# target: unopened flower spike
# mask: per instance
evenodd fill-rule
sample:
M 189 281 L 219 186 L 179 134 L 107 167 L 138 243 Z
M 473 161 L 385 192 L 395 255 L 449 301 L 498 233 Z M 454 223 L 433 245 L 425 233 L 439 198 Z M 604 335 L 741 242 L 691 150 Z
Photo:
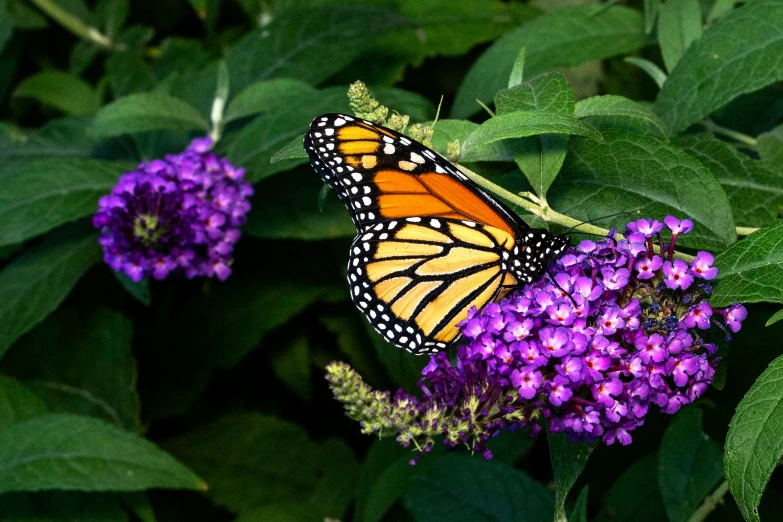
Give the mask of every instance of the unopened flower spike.
M 389 109 L 378 102 L 371 93 L 365 84 L 361 81 L 357 80 L 349 86 L 348 93 L 349 104 L 351 109 L 356 116 L 378 124 L 385 125 L 386 119 Z
M 454 140 L 446 144 L 446 151 L 447 159 L 452 162 L 458 162 L 461 154 L 461 145 L 459 140 Z
M 430 148 L 433 148 L 432 142 L 432 138 L 434 134 L 434 127 L 430 125 L 426 125 L 419 123 L 409 126 L 407 133 L 411 138 Z
M 245 223 L 253 188 L 244 179 L 244 169 L 236 167 L 211 151 L 212 138 L 197 138 L 181 153 L 141 163 L 137 169 L 123 174 L 110 194 L 101 198 L 93 223 L 101 231 L 100 242 L 103 248 L 105 262 L 116 271 L 124 273 L 136 282 L 146 277 L 163 279 L 173 273 L 181 273 L 188 277 L 215 277 L 224 280 L 231 274 L 233 248 L 241 236 L 239 227 Z
M 633 431 L 642 426 L 649 412 L 656 408 L 669 415 L 700 397 L 712 382 L 719 359 L 716 346 L 708 337 L 712 326 L 731 334 L 739 331 L 748 311 L 739 303 L 717 310 L 709 306 L 710 281 L 718 275 L 711 254 L 700 251 L 690 263 L 674 258 L 669 245 L 691 230 L 692 222 L 668 217 L 663 221 L 671 233 L 670 244 L 664 244 L 662 222 L 640 219 L 628 224 L 624 239 L 585 240 L 549 266 L 549 275 L 479 310 L 472 309 L 459 325 L 466 343 L 456 347 L 451 361 L 444 352 L 433 356 L 422 372 L 419 397 L 398 391 L 393 400 L 388 392 L 340 393 L 337 383 L 356 382 L 358 375 L 343 364 L 341 372 L 352 377 L 338 381 L 328 377 L 336 396 L 354 418 L 359 404 L 373 404 L 362 409 L 362 427 L 377 426 L 396 433 L 400 442 L 426 448 L 439 438 L 449 447 L 461 444 L 490 458 L 486 443 L 501 430 L 527 427 L 532 435 L 541 429 L 540 420 L 546 419 L 552 432 L 563 432 L 576 441 L 631 444 Z M 653 250 L 654 244 L 662 245 L 663 257 Z

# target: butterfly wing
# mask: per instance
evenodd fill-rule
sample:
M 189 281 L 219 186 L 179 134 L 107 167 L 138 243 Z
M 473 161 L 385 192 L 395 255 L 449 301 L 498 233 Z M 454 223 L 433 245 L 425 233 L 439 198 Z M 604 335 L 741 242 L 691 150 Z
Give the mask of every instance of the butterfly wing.
M 359 233 L 381 222 L 412 217 L 428 217 L 466 220 L 503 230 L 511 235 L 528 227 L 504 205 L 489 195 L 435 152 L 403 135 L 360 119 L 340 114 L 327 114 L 315 118 L 305 139 L 305 146 L 313 166 L 325 182 L 332 186 L 347 207 Z
M 442 350 L 459 337 L 457 325 L 473 305 L 480 309 L 493 300 L 503 288 L 516 285 L 517 281 L 508 270 L 507 261 L 513 238 L 503 230 L 472 222 L 447 218 L 413 217 L 379 223 L 357 236 L 351 248 L 348 272 L 352 298 L 357 307 L 363 311 L 374 328 L 392 344 L 414 353 L 430 353 Z

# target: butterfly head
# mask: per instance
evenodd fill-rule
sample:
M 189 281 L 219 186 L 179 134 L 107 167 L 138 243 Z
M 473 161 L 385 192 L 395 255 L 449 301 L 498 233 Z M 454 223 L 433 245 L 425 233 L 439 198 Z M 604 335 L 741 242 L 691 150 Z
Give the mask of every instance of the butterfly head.
M 570 244 L 567 236 L 554 234 L 538 229 L 531 229 L 522 234 L 514 250 L 510 265 L 511 270 L 516 279 L 523 284 L 532 282 L 539 278 L 545 270 L 548 263 L 560 257 Z

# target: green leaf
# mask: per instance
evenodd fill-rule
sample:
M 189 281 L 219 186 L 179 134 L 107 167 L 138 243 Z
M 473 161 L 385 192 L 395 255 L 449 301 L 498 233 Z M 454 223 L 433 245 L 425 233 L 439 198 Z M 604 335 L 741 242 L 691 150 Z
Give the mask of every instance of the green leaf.
M 271 355 L 271 365 L 277 377 L 290 389 L 303 400 L 308 401 L 311 396 L 311 387 L 310 348 L 306 335 L 301 334 L 288 341 L 281 352 Z
M 254 83 L 238 94 L 229 104 L 225 112 L 224 121 L 227 122 L 250 115 L 271 110 L 284 108 L 297 103 L 298 99 L 312 97 L 316 89 L 303 81 L 288 79 L 274 79 Z
M 768 169 L 765 164 L 749 157 L 726 142 L 719 140 L 709 133 L 685 136 L 677 140 L 677 145 L 710 169 L 724 188 L 730 203 L 736 225 L 751 227 L 763 227 L 776 220 L 779 211 L 783 206 L 783 187 L 781 187 L 779 175 Z
M 434 149 L 446 158 L 446 144 L 457 139 L 461 144 L 480 126 L 470 121 L 445 119 L 439 120 L 435 123 L 432 141 Z M 484 145 L 472 147 L 469 152 L 461 151 L 460 162 L 493 161 L 514 161 L 514 155 L 513 140 L 495 142 Z
M 11 15 L 8 8 L 8 0 L 0 0 L 0 54 L 5 49 L 6 45 L 13 35 L 14 27 L 14 20 Z
M 209 128 L 206 121 L 193 107 L 178 99 L 161 93 L 140 93 L 130 95 L 119 99 L 103 107 L 95 117 L 91 130 L 92 134 L 97 137 L 108 137 L 131 133 L 158 130 L 200 130 L 205 131 Z
M 19 337 L 41 321 L 61 303 L 84 273 L 101 259 L 101 252 L 98 242 L 97 233 L 79 228 L 69 228 L 54 233 L 39 245 L 22 254 L 4 268 L 0 274 L 0 358 Z
M 745 520 L 750 521 L 759 521 L 758 508 L 762 494 L 772 473 L 783 455 L 783 357 L 777 357 L 759 377 L 739 404 L 730 423 L 725 445 L 724 454 L 725 474 L 732 494 Z
M 140 401 L 135 389 L 136 376 L 135 363 L 131 350 L 132 322 L 119 313 L 108 309 L 95 307 L 65 310 L 52 315 L 20 340 L 7 354 L 1 363 L 4 373 L 19 378 L 47 403 L 52 412 L 65 412 L 100 417 L 130 431 L 138 431 L 140 424 Z
M 720 250 L 737 240 L 729 204 L 723 189 L 708 169 L 680 149 L 654 137 L 615 131 L 605 131 L 603 141 L 572 138 L 569 145 L 569 154 L 550 194 L 550 203 L 554 209 L 567 209 L 570 216 L 582 221 L 621 211 L 639 211 L 641 216 L 661 219 L 668 214 L 689 218 L 696 224 L 692 232 L 678 239 L 678 244 L 712 250 Z M 623 226 L 627 218 L 621 217 L 603 221 L 601 226 Z
M 309 157 L 306 150 L 304 148 L 304 136 L 297 136 L 286 145 L 277 151 L 270 159 L 270 163 L 275 163 L 288 160 L 296 160 L 297 164 L 305 163 L 309 161 Z
M 770 317 L 765 324 L 765 326 L 769 326 L 783 319 L 783 309 L 781 309 Z
M 43 491 L 36 493 L 9 493 L 0 497 L 0 519 L 7 522 L 128 522 L 128 517 L 125 511 L 118 502 L 114 493 L 93 493 L 50 491 Z
M 257 194 L 252 201 L 252 209 L 248 215 L 248 222 L 242 230 L 246 234 L 262 238 L 317 240 L 356 236 L 356 230 L 343 203 L 332 191 L 328 192 L 323 204 L 323 208 L 319 209 L 319 193 L 324 184 L 316 173 L 309 169 L 301 169 L 285 174 L 279 175 L 264 181 L 258 185 Z
M 709 13 L 707 16 L 707 24 L 709 25 L 713 23 L 713 22 L 729 13 L 734 7 L 738 0 L 715 0 Z
M 67 114 L 78 115 L 91 114 L 95 112 L 98 106 L 98 98 L 93 88 L 87 83 L 76 75 L 60 71 L 44 71 L 25 79 L 14 92 L 14 96 L 32 98 L 43 104 L 51 106 Z
M 644 0 L 644 20 L 645 34 L 650 34 L 654 27 L 659 14 L 661 0 Z
M 13 425 L 0 433 L 0 492 L 25 491 L 29 492 L 50 489 L 92 491 L 138 491 L 151 488 L 184 489 L 204 490 L 207 486 L 196 475 L 179 462 L 142 437 L 97 419 L 69 414 L 44 414 Z M 17 444 L 21 439 L 25 444 Z
M 478 458 L 462 455 L 450 455 L 435 462 L 431 470 L 416 477 L 412 482 L 405 496 L 405 504 L 417 520 L 432 522 L 506 522 L 511 520 L 537 522 L 552 519 L 553 496 L 547 489 L 528 475 L 509 466 L 492 460 L 485 462 Z
M 553 471 L 555 487 L 555 509 L 554 518 L 555 522 L 567 522 L 565 510 L 565 502 L 568 494 L 582 472 L 593 449 L 588 443 L 574 443 L 564 433 L 552 433 L 547 430 L 547 437 Z
M 226 59 L 232 75 L 231 82 L 234 89 L 242 89 L 258 81 L 282 77 L 300 80 L 313 84 L 320 83 L 344 67 L 370 47 L 374 39 L 390 30 L 401 26 L 406 20 L 389 10 L 360 6 L 324 6 L 303 10 L 287 10 L 270 24 L 245 36 L 229 49 Z
M 587 516 L 588 498 L 588 487 L 586 484 L 580 492 L 572 510 L 568 517 L 568 522 L 587 522 L 588 518 Z
M 383 381 L 382 370 L 378 362 L 374 357 L 369 345 L 369 340 L 367 336 L 363 316 L 353 311 L 338 315 L 321 315 L 318 320 L 324 325 L 329 332 L 336 336 L 336 342 L 340 351 L 355 370 L 361 375 L 364 380 L 372 385 L 377 385 Z
M 466 118 L 479 110 L 476 99 L 486 103 L 490 101 L 496 92 L 506 86 L 511 70 L 521 48 L 525 47 L 525 74 L 530 78 L 555 67 L 574 66 L 635 50 L 646 44 L 641 13 L 629 8 L 618 6 L 580 6 L 569 8 L 552 10 L 506 34 L 488 49 L 474 64 L 460 86 L 451 113 L 451 118 Z
M 342 517 L 345 506 L 325 506 L 316 494 L 322 483 L 355 486 L 358 465 L 352 453 L 345 445 L 334 440 L 319 444 L 311 441 L 302 427 L 276 418 L 255 413 L 239 413 L 228 415 L 168 442 L 164 446 L 204 476 L 210 485 L 207 495 L 218 504 L 241 514 L 249 511 L 253 508 L 275 502 L 294 501 L 316 508 L 322 516 Z M 343 475 L 336 476 L 335 471 Z
M 651 134 L 669 140 L 663 122 L 647 107 L 621 96 L 611 95 L 590 97 L 577 103 L 575 109 L 574 116 L 579 119 L 584 119 L 594 127 L 600 130 L 609 129 L 622 130 L 639 134 Z
M 749 303 L 761 301 L 783 303 L 783 278 L 781 272 L 781 263 L 783 263 L 783 222 L 779 221 L 750 235 L 716 256 L 715 265 L 719 270 L 717 282 L 709 303 L 716 307 L 724 307 L 736 302 Z
M 517 111 L 552 111 L 567 117 L 574 117 L 574 93 L 565 76 L 559 73 L 545 73 L 513 88 L 500 91 L 495 95 L 495 105 L 499 116 Z M 524 139 L 516 140 L 513 146 L 514 152 L 514 159 L 538 196 L 544 196 L 559 172 L 565 159 L 567 148 L 568 136 L 554 134 L 545 134 Z
M 41 399 L 19 380 L 10 377 L 0 376 L 0 430 L 4 430 L 15 423 L 40 415 L 47 413 L 48 409 L 46 405 Z
M 496 116 L 481 124 L 463 143 L 463 149 L 467 155 L 472 147 L 481 146 L 505 139 L 524 137 L 542 134 L 565 134 L 586 136 L 596 140 L 601 140 L 601 135 L 596 129 L 569 116 L 550 110 L 538 110 L 534 111 L 519 111 Z
M 783 125 L 779 125 L 773 129 L 757 136 L 757 149 L 760 156 L 763 161 L 768 164 L 770 168 L 779 172 L 783 172 Z
M 401 456 L 393 463 L 387 467 L 375 477 L 372 486 L 367 495 L 365 504 L 366 508 L 360 520 L 362 522 L 380 522 L 395 503 L 403 497 L 415 478 L 431 469 L 438 460 L 437 456 L 428 455 L 413 466 L 410 463 L 412 455 L 408 453 Z
M 662 88 L 667 79 L 667 74 L 654 63 L 645 59 L 637 57 L 627 57 L 623 60 L 638 67 L 648 74 L 655 82 L 659 88 Z
M 99 198 L 110 192 L 122 172 L 128 170 L 129 164 L 82 158 L 53 158 L 33 161 L 0 177 L 0 245 L 14 244 L 46 232 L 63 224 L 95 213 Z
M 690 406 L 677 413 L 663 436 L 658 454 L 658 484 L 670 522 L 686 522 L 699 506 L 702 500 L 723 478 L 723 464 L 721 450 L 718 444 L 709 438 L 702 430 L 702 411 L 694 406 Z
M 514 62 L 509 78 L 508 87 L 509 89 L 518 85 L 521 84 L 524 78 L 525 50 L 525 48 L 522 48 Z
M 673 135 L 680 132 L 740 95 L 754 91 L 783 79 L 783 62 L 779 58 L 783 52 L 783 3 L 779 0 L 761 0 L 749 3 L 741 9 L 735 9 L 706 30 L 701 38 L 689 48 L 665 83 L 656 100 L 655 109 Z M 737 40 L 737 35 L 744 35 L 741 39 Z
M 295 502 L 279 502 L 265 505 L 260 507 L 254 508 L 235 519 L 235 522 L 324 522 L 324 517 L 313 507 L 308 505 Z
M 692 43 L 700 38 L 702 31 L 702 24 L 699 0 L 666 0 L 661 7 L 658 23 L 658 39 L 664 64 L 669 72 L 673 70 L 685 52 Z
M 149 279 L 145 278 L 138 282 L 135 282 L 122 272 L 113 271 L 114 276 L 120 284 L 132 297 L 145 306 L 149 306 L 151 303 L 151 295 L 149 285 Z
M 601 522 L 659 522 L 666 519 L 666 513 L 656 481 L 656 464 L 654 456 L 647 456 L 635 462 L 616 480 L 605 494 L 602 500 L 602 506 L 596 521 Z
M 19 29 L 32 30 L 42 29 L 48 27 L 48 21 L 37 9 L 23 0 L 11 0 L 7 2 L 7 11 L 13 25 Z
M 114 97 L 119 98 L 136 93 L 146 92 L 154 88 L 158 80 L 152 69 L 142 58 L 138 53 L 128 51 L 113 54 L 105 61 L 106 75 Z

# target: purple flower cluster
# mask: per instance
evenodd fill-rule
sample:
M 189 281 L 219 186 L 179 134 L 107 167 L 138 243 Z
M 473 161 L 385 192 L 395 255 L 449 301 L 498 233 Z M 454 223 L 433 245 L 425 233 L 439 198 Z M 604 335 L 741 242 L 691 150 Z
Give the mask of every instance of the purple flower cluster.
M 500 429 L 531 425 L 534 432 L 540 428 L 530 421 L 539 414 L 548 419 L 552 432 L 566 432 L 573 440 L 631 443 L 630 432 L 642 425 L 652 405 L 671 415 L 704 393 L 711 382 L 718 362 L 715 345 L 704 340 L 701 333 L 714 325 L 730 335 L 739 330 L 747 312 L 739 303 L 723 310 L 713 310 L 705 299 L 711 291 L 708 281 L 718 276 L 711 253 L 701 251 L 689 263 L 673 256 L 677 237 L 692 230 L 693 222 L 668 216 L 664 221 L 672 238 L 665 244 L 661 235 L 664 223 L 643 219 L 628 224 L 626 238 L 583 242 L 549 267 L 554 280 L 546 277 L 477 312 L 474 308 L 460 325 L 468 344 L 458 347 L 454 363 L 445 352 L 434 355 L 424 370 L 420 386 L 427 402 L 453 408 L 473 400 L 479 407 L 464 409 L 463 419 L 457 411 L 455 422 L 465 422 L 464 442 L 474 439 L 473 449 L 486 451 L 485 442 Z M 477 439 L 468 427 L 477 425 L 475 410 L 487 418 L 484 433 Z
M 238 168 L 211 152 L 212 140 L 207 137 L 193 140 L 183 153 L 142 163 L 136 170 L 123 174 L 110 194 L 101 198 L 93 223 L 100 230 L 105 262 L 115 270 L 123 272 L 135 282 L 149 276 L 164 280 L 169 274 L 180 272 L 189 278 L 201 276 L 224 280 L 231 274 L 232 252 L 241 235 L 238 227 L 245 223 L 250 204 L 248 199 L 253 193 L 252 186 L 243 180 L 245 169 Z

